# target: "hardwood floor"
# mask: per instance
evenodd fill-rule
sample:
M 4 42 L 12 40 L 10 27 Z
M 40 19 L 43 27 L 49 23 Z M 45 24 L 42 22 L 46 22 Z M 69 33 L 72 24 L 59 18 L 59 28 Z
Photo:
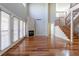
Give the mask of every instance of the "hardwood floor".
M 77 56 L 79 55 L 79 52 L 78 54 L 79 50 L 77 49 L 69 49 L 65 48 L 65 44 L 64 41 L 60 40 L 62 39 L 57 37 L 55 41 L 54 40 L 49 38 L 45 36 L 35 36 L 33 37 L 25 38 L 24 40 L 20 42 L 16 45 L 10 49 L 5 53 L 4 52 L 3 56 L 74 56 L 72 55 Z M 50 44 L 49 45 L 49 43 L 50 43 Z M 49 46 L 50 46 L 50 47 L 49 48 Z

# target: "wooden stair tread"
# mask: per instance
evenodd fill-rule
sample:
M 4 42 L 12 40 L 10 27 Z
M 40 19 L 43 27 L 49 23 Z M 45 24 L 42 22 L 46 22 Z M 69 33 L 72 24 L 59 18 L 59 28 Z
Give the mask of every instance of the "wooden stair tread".
M 60 25 L 60 27 L 70 40 L 70 29 L 67 29 L 70 27 L 65 26 L 61 27 Z M 78 36 L 75 32 L 73 36 L 75 37 L 73 37 L 74 39 L 79 37 Z

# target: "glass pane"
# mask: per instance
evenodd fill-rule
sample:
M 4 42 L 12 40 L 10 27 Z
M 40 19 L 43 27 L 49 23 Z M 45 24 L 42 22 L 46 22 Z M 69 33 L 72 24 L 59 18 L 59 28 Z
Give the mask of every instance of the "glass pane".
M 22 38 L 22 31 L 23 33 L 22 26 L 22 21 L 20 21 L 20 38 Z
M 56 17 L 64 17 L 65 15 L 65 13 L 61 12 L 57 12 L 56 15 Z
M 14 41 L 13 39 L 14 43 L 17 39 L 18 41 L 18 19 L 16 18 L 14 18 Z
M 1 50 L 5 49 L 6 48 L 10 45 L 10 42 L 9 31 L 4 31 L 6 32 L 1 32 Z
M 9 30 L 9 20 L 10 18 L 8 14 L 2 11 L 1 12 L 1 30 Z M 6 25 L 6 26 L 5 27 L 5 25 Z
M 14 43 L 17 39 L 18 41 L 18 34 L 17 36 L 18 32 L 14 31 Z
M 10 16 L 6 13 L 2 11 L 1 12 L 1 50 L 2 50 L 6 48 L 10 45 L 10 35 L 9 32 L 10 34 L 9 30 L 9 26 Z
M 24 23 L 24 37 L 25 35 L 25 21 Z
M 22 37 L 24 37 L 24 22 L 22 20 Z
M 23 33 L 25 37 L 25 21 L 23 24 L 23 28 L 24 32 L 23 30 L 24 33 Z

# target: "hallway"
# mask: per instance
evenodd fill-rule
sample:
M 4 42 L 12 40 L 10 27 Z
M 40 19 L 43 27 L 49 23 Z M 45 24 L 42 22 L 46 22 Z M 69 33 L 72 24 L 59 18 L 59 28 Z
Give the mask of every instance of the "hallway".
M 52 45 L 50 45 L 51 47 L 49 47 L 49 43 L 53 44 L 53 42 L 50 42 L 48 41 L 49 39 L 48 37 L 45 36 L 34 36 L 34 37 L 24 38 L 24 40 L 23 40 L 3 54 L 3 56 L 73 56 L 74 55 L 75 56 L 79 55 L 78 51 L 79 52 L 79 50 L 75 50 L 75 49 L 74 50 L 68 50 L 69 49 L 63 48 L 61 46 L 63 46 L 63 42 L 61 43 L 61 39 L 59 40 L 59 38 L 56 39 L 56 42 L 55 45 L 52 46 Z M 56 47 L 53 47 L 53 46 L 56 46 Z M 52 40 L 52 39 L 51 39 Z M 53 48 L 52 47 L 53 47 Z

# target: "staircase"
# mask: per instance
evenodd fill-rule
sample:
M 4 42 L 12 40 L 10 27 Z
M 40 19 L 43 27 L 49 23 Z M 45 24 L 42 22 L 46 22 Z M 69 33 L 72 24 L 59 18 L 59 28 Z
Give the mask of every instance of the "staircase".
M 70 18 L 71 16 L 70 16 L 70 12 L 67 17 L 65 18 L 65 21 L 66 21 L 66 25 L 63 26 L 60 25 L 61 23 L 59 22 L 59 20 L 56 21 L 56 25 L 60 26 L 61 29 L 65 34 L 68 37 L 68 39 L 72 39 L 70 38 L 71 36 L 70 36 L 70 32 L 72 31 L 70 29 L 72 28 L 70 27 L 71 21 L 70 21 Z M 69 42 L 67 42 L 67 49 L 78 49 L 78 45 L 79 45 L 78 34 L 77 32 L 75 32 L 75 30 L 73 31 L 74 33 L 73 33 L 73 41 L 72 44 L 73 45 L 72 48 L 71 48 L 71 44 L 70 44 L 71 43 L 71 40 Z M 74 20 L 76 21 L 76 19 L 79 17 L 79 13 L 75 13 L 73 14 L 74 16 L 73 16 L 73 22 L 74 22 Z M 79 8 L 78 6 L 79 6 L 79 4 L 77 5 L 77 8 Z M 75 9 L 70 9 L 70 10 L 75 10 L 76 8 Z M 73 7 L 74 8 L 75 6 Z M 73 28 L 74 29 L 74 28 Z
M 78 37 L 77 33 L 74 32 L 73 37 L 73 48 L 71 49 L 78 49 L 78 45 L 79 41 L 78 43 Z M 66 26 L 61 27 L 60 25 L 61 30 L 65 33 L 65 34 L 68 38 L 69 40 L 70 38 L 70 34 L 71 30 L 70 32 L 70 27 Z M 67 42 L 67 48 L 70 49 L 70 42 L 71 41 Z

